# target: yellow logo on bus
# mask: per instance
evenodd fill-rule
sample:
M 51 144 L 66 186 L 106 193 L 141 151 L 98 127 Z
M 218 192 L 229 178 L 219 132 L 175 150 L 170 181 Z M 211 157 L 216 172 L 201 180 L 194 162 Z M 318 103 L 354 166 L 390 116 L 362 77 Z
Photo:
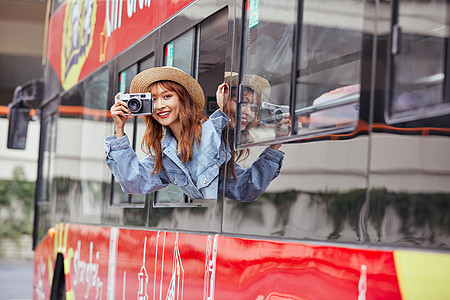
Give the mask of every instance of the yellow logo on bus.
M 77 83 L 82 69 L 92 46 L 94 28 L 95 28 L 97 5 L 97 0 L 68 0 L 66 8 L 63 29 L 61 57 L 61 81 L 62 85 L 65 90 L 69 89 Z

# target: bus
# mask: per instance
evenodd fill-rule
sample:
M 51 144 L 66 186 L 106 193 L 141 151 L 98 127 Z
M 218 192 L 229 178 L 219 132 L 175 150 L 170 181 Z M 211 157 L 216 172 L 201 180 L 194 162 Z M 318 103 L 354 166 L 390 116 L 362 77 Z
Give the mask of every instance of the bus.
M 40 119 L 40 139 L 35 198 L 33 299 L 257 299 L 448 299 L 450 271 L 450 3 L 442 0 L 307 0 L 303 1 L 271 0 L 83 0 L 49 0 L 48 20 L 42 94 L 36 113 Z M 115 131 L 109 111 L 117 92 L 127 92 L 132 78 L 141 71 L 156 66 L 172 66 L 183 70 L 198 80 L 205 92 L 205 113 L 211 115 L 217 108 L 215 93 L 228 74 L 237 74 L 239 87 L 243 86 L 246 75 L 256 75 L 270 82 L 270 92 L 257 109 L 257 122 L 248 131 L 252 138 L 240 138 L 241 132 L 228 129 L 221 134 L 232 137 L 232 149 L 247 153 L 239 163 L 243 168 L 250 168 L 267 146 L 281 143 L 284 159 L 280 172 L 259 197 L 245 201 L 228 198 L 219 187 L 216 199 L 189 199 L 175 184 L 148 195 L 125 194 L 105 164 L 104 138 Z M 144 157 L 140 145 L 145 127 L 143 120 L 136 116 L 128 121 L 126 132 L 138 156 Z M 286 135 L 276 135 L 277 116 L 280 111 L 293 122 Z M 234 121 L 238 129 L 243 110 L 242 91 L 240 87 Z M 224 186 L 235 178 L 223 175 Z

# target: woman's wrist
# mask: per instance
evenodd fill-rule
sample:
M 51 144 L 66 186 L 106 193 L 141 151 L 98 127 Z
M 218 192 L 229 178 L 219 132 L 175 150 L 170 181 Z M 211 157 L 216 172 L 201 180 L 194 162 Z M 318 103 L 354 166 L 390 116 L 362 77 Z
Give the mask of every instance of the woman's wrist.
M 280 143 L 278 144 L 273 144 L 268 147 L 272 148 L 274 150 L 279 150 L 282 144 Z
M 125 135 L 124 130 L 124 128 L 122 127 L 116 127 L 115 132 L 116 138 L 119 138 L 124 136 Z

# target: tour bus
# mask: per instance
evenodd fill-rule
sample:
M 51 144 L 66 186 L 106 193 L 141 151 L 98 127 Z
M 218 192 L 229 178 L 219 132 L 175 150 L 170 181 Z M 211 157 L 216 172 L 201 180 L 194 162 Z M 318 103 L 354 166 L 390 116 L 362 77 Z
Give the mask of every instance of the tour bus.
M 35 201 L 33 299 L 257 299 L 450 299 L 450 59 L 450 3 L 442 0 L 304 0 L 175 0 L 49 0 L 44 77 L 18 90 L 9 110 L 11 148 L 24 146 L 29 109 L 35 109 L 41 125 Z M 138 72 L 157 66 L 176 66 L 199 81 L 205 93 L 205 114 L 210 115 L 217 109 L 216 89 L 231 73 L 237 76 L 236 114 L 230 118 L 237 129 L 244 109 L 243 92 L 246 75 L 256 75 L 270 83 L 266 95 L 255 108 L 255 121 L 244 137 L 230 125 L 220 134 L 233 153 L 243 153 L 238 165 L 249 170 L 267 146 L 280 143 L 284 158 L 279 174 L 256 199 L 231 199 L 219 187 L 216 199 L 192 199 L 181 191 L 182 180 L 146 196 L 125 194 L 105 163 L 104 138 L 115 133 L 110 110 L 117 92 L 129 93 L 130 82 Z M 146 156 L 140 146 L 146 125 L 141 117 L 130 117 L 124 129 L 139 158 Z M 289 118 L 291 125 L 285 135 L 276 135 L 280 115 Z M 221 185 L 236 180 L 224 171 Z

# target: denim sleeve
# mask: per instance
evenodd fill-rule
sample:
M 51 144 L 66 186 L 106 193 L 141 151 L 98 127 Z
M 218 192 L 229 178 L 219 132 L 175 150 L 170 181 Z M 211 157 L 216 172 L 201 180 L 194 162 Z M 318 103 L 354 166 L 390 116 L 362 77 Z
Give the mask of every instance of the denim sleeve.
M 121 186 L 123 191 L 130 194 L 147 194 L 163 188 L 169 184 L 163 170 L 160 174 L 155 173 L 151 174 L 155 164 L 153 159 L 147 156 L 141 160 L 139 160 L 136 154 L 132 149 L 129 140 L 127 136 L 115 139 L 115 136 L 110 136 L 105 139 L 104 146 L 105 146 L 106 162 L 112 173 Z
M 236 178 L 226 178 L 225 189 L 225 197 L 243 202 L 250 202 L 255 200 L 264 193 L 271 181 L 279 175 L 284 158 L 284 152 L 275 150 L 268 147 L 261 154 L 255 162 L 249 168 L 243 168 L 239 165 L 235 163 Z M 223 186 L 223 183 L 219 183 L 220 190 Z
M 212 114 L 211 114 L 209 118 L 212 122 L 214 126 L 214 127 L 219 134 L 221 134 L 222 129 L 230 122 L 230 118 L 219 109 Z

